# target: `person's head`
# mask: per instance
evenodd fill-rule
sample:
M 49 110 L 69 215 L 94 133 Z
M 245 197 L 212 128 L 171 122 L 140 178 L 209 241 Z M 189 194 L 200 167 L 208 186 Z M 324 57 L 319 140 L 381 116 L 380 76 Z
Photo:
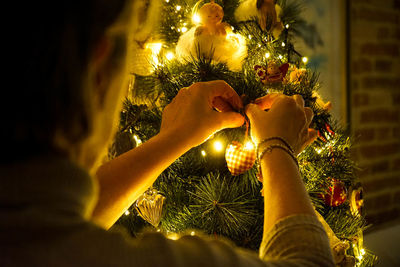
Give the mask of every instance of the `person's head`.
M 42 154 L 59 154 L 72 159 L 87 167 L 92 167 L 115 130 L 118 119 L 120 103 L 127 89 L 126 80 L 127 73 L 126 66 L 127 41 L 131 39 L 129 34 L 135 34 L 135 27 L 140 27 L 141 19 L 135 18 L 134 11 L 144 5 L 138 0 L 90 0 L 84 1 L 27 2 L 21 11 L 15 7 L 18 24 L 4 26 L 9 28 L 9 52 L 12 56 L 3 63 L 12 70 L 6 80 L 11 81 L 7 100 L 3 97 L 4 115 L 2 135 L 4 144 L 2 162 L 16 161 Z

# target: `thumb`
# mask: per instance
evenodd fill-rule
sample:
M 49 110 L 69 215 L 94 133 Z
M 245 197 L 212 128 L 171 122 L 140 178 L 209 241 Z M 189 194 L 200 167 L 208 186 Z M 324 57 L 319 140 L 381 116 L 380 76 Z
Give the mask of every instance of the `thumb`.
M 219 125 L 220 129 L 217 130 L 220 130 L 226 128 L 234 128 L 242 126 L 245 120 L 243 116 L 240 114 L 236 112 L 218 112 L 220 113 L 216 113 L 217 125 Z
M 248 104 L 245 110 L 246 114 L 250 120 L 251 121 L 253 120 L 264 112 L 257 104 Z

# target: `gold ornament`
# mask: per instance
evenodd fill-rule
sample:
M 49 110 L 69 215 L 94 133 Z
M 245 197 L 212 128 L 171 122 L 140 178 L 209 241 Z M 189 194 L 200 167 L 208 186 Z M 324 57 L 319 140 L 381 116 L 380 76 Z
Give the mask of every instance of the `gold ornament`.
M 139 215 L 145 220 L 155 227 L 157 227 L 161 221 L 163 205 L 165 200 L 165 198 L 163 195 L 159 194 L 157 190 L 153 188 L 149 188 L 142 196 L 140 196 L 136 202 L 136 209 Z

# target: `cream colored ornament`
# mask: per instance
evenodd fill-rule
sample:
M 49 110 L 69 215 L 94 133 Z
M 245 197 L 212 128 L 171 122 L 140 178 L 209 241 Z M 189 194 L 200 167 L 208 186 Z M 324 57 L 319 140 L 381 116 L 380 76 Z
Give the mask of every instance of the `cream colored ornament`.
M 136 202 L 136 209 L 141 217 L 155 227 L 159 226 L 162 216 L 163 205 L 165 200 L 164 196 L 158 193 L 157 189 L 150 188 L 141 196 L 140 196 Z
M 224 14 L 222 7 L 217 4 L 213 1 L 203 5 L 196 14 L 200 20 L 199 25 L 192 28 L 188 31 L 182 34 L 179 39 L 176 48 L 176 53 L 177 59 L 183 62 L 192 58 L 196 58 L 200 57 L 205 58 L 209 58 L 216 62 L 226 63 L 229 69 L 233 71 L 240 71 L 242 67 L 242 63 L 247 54 L 247 48 L 245 38 L 239 34 L 233 33 L 230 25 L 222 21 Z

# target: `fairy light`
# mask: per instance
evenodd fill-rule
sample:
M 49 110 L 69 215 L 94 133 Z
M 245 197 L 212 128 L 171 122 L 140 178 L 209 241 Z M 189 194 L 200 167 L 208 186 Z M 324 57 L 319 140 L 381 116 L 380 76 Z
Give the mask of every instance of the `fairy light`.
M 307 63 L 308 62 L 308 58 L 307 57 L 303 57 L 302 59 L 303 63 Z
M 286 44 L 283 42 L 282 43 L 282 47 L 285 47 Z
M 169 0 L 165 0 L 166 3 L 169 3 Z
M 188 30 L 187 27 L 182 27 L 181 30 L 182 33 L 184 33 Z
M 196 235 L 195 234 L 195 232 L 193 231 L 189 234 L 192 236 Z
M 268 51 L 265 55 L 265 58 L 269 59 L 268 58 L 270 57 L 270 53 Z
M 286 24 L 285 27 L 287 30 L 289 28 L 289 24 Z
M 322 151 L 323 150 L 319 148 L 314 150 L 319 154 L 321 154 Z
M 244 149 L 249 150 L 253 150 L 254 149 L 254 145 L 253 142 L 249 141 L 245 143 L 244 148 Z
M 126 216 L 130 214 L 129 210 L 126 210 L 124 214 L 126 215 Z
M 218 141 L 215 141 L 213 145 L 215 150 L 218 152 L 222 151 L 223 150 L 223 146 L 222 142 Z
M 177 11 L 180 11 L 182 7 L 179 5 L 177 5 L 176 8 Z
M 166 53 L 166 57 L 168 60 L 172 60 L 175 56 L 173 52 L 168 52 Z
M 201 154 L 204 158 L 206 156 L 206 152 L 203 150 L 202 149 Z
M 179 235 L 176 233 L 170 233 L 172 234 L 168 234 L 167 237 L 168 239 L 175 240 L 179 239 Z
M 283 59 L 283 56 L 281 55 L 278 56 L 279 59 Z
M 363 247 L 360 251 L 360 252 L 362 256 L 366 254 L 364 253 L 366 253 L 364 248 Z
M 194 15 L 193 13 L 192 19 L 193 23 L 197 24 L 201 23 L 201 18 L 196 12 Z
M 133 137 L 136 143 L 136 146 L 138 146 L 142 144 L 142 142 L 137 135 L 134 135 Z
M 249 34 L 248 37 L 251 41 L 252 37 L 251 34 L 250 36 Z

